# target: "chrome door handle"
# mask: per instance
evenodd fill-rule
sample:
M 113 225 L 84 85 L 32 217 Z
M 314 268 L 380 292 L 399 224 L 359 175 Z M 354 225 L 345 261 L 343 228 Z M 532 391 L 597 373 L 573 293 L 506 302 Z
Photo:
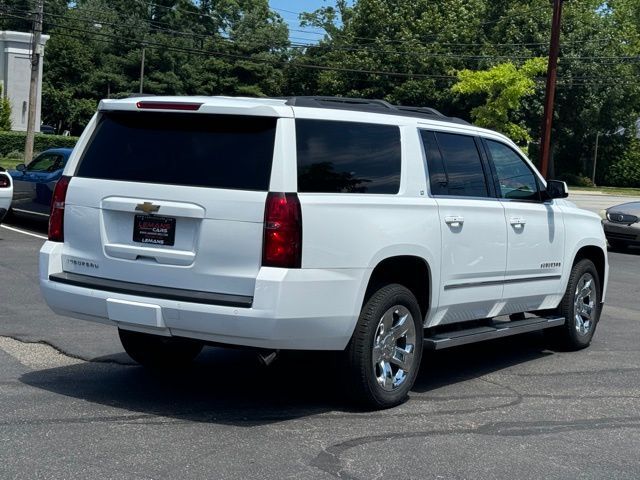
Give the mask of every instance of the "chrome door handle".
M 464 218 L 461 216 L 446 216 L 444 220 L 445 220 L 445 223 L 452 227 L 460 227 L 464 222 Z
M 511 217 L 510 220 L 510 224 L 516 228 L 523 228 L 526 223 L 525 219 L 521 217 Z

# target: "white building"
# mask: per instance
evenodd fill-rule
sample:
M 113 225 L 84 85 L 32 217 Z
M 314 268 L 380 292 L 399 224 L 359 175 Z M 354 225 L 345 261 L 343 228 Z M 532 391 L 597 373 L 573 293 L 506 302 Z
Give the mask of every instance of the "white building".
M 26 131 L 28 114 L 30 76 L 31 72 L 30 56 L 31 44 L 31 33 L 8 31 L 0 31 L 0 82 L 2 86 L 2 95 L 9 98 L 12 108 L 12 129 L 16 131 Z M 40 79 L 37 90 L 36 121 L 35 119 L 36 131 L 40 131 L 42 78 L 42 66 L 44 62 L 40 61 Z M 44 47 L 50 36 L 42 34 L 41 47 L 41 61 L 44 55 Z

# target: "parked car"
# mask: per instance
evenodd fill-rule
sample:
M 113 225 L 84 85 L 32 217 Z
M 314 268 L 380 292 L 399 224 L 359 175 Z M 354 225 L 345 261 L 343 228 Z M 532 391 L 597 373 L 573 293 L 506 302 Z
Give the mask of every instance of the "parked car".
M 312 97 L 265 99 L 210 97 L 154 97 L 103 101 L 80 140 L 55 190 L 48 238 L 40 252 L 40 286 L 47 303 L 56 313 L 117 326 L 124 349 L 139 363 L 155 368 L 190 363 L 206 343 L 257 347 L 266 363 L 281 349 L 342 351 L 345 392 L 372 408 L 386 408 L 404 401 L 416 377 L 424 348 L 437 349 L 544 329 L 555 344 L 570 349 L 586 348 L 592 340 L 605 296 L 608 271 L 605 236 L 598 216 L 569 203 L 566 183 L 544 180 L 517 146 L 503 135 L 445 116 L 433 109 L 395 106 L 376 100 Z M 326 382 L 326 372 L 316 372 L 318 382 Z
M 607 240 L 612 249 L 624 249 L 632 245 L 640 245 L 640 202 L 630 202 L 610 207 L 604 211 L 602 223 Z
M 13 193 L 13 183 L 10 175 L 0 166 L 0 222 L 1 224 L 6 215 L 10 207 L 12 199 Z
M 40 126 L 40 133 L 47 134 L 56 134 L 55 127 L 48 125 L 43 124 L 43 125 Z
M 51 199 L 56 183 L 60 178 L 71 153 L 73 149 L 65 148 L 48 149 L 36 156 L 28 165 L 18 164 L 15 169 L 9 171 L 14 183 L 14 195 L 11 210 L 12 214 L 33 216 L 41 218 L 49 218 Z

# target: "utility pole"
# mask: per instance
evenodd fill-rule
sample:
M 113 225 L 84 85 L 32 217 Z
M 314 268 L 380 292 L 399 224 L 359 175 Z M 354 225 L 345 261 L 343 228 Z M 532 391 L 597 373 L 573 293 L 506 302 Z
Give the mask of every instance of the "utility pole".
M 31 52 L 31 70 L 29 94 L 27 129 L 24 154 L 24 163 L 26 164 L 31 161 L 33 155 L 34 143 L 35 126 L 38 98 L 38 89 L 40 73 L 41 51 L 41 39 L 43 19 L 43 8 L 44 0 L 37 0 L 33 28 L 33 38 Z
M 595 187 L 595 180 L 596 172 L 597 160 L 598 152 L 599 140 L 600 132 L 597 132 L 596 136 L 595 147 L 593 163 L 592 174 L 592 182 Z
M 141 59 L 140 73 L 139 88 L 139 93 L 142 94 L 143 92 L 144 75 L 145 61 L 145 47 L 143 44 L 142 48 Z
M 548 171 L 550 152 L 551 134 L 553 117 L 557 71 L 557 64 L 559 52 L 562 8 L 563 0 L 552 0 L 553 4 L 553 14 L 551 38 L 547 74 L 544 116 L 542 127 L 541 144 L 541 173 L 546 179 Z

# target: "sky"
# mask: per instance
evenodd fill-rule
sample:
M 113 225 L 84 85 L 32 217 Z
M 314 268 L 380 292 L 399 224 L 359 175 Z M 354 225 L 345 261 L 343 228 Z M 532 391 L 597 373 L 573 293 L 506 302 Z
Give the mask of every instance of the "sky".
M 311 12 L 323 6 L 335 5 L 334 0 L 269 0 L 270 7 L 280 14 L 289 25 L 290 33 L 290 38 L 293 43 L 314 43 L 320 40 L 323 34 L 321 30 L 307 28 L 303 29 L 299 26 L 298 15 L 299 12 Z M 293 30 L 305 30 L 303 31 L 295 31 Z

